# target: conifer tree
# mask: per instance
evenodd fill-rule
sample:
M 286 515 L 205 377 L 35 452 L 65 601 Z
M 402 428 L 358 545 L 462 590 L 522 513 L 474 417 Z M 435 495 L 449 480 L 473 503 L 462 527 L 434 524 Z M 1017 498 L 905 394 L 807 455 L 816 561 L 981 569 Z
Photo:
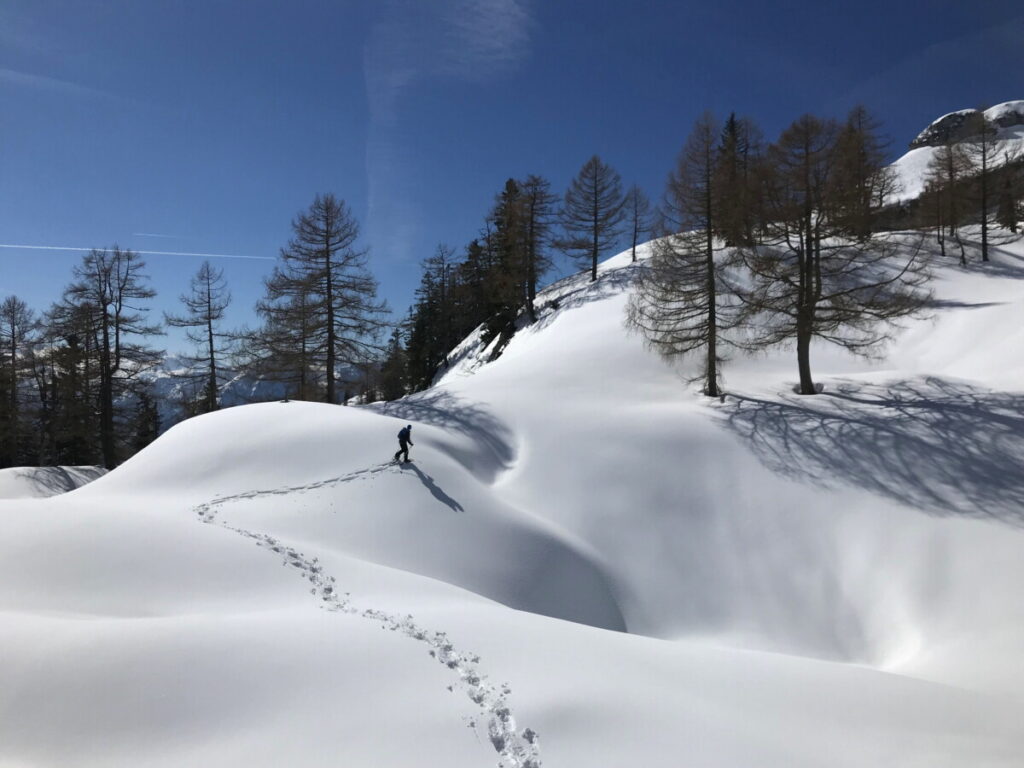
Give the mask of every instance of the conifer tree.
M 298 215 L 292 222 L 293 236 L 280 255 L 283 263 L 266 282 L 267 296 L 260 306 L 263 313 L 276 315 L 280 327 L 301 334 L 304 353 L 323 374 L 326 384 L 324 398 L 329 403 L 338 403 L 339 367 L 344 366 L 356 367 L 375 357 L 380 350 L 377 337 L 384 327 L 385 305 L 377 300 L 377 283 L 368 270 L 366 250 L 356 247 L 360 227 L 344 201 L 327 194 L 317 196 L 308 210 Z
M 796 340 L 800 394 L 815 394 L 817 390 L 811 374 L 810 345 L 814 338 L 839 345 L 854 353 L 868 354 L 886 338 L 894 321 L 919 311 L 930 297 L 925 285 L 929 274 L 919 245 L 876 237 L 864 243 L 853 237 L 835 194 L 836 145 L 839 129 L 835 122 L 805 115 L 793 123 L 770 149 L 766 185 L 769 225 L 764 245 L 740 249 L 751 283 L 741 294 L 745 307 L 752 334 L 751 345 L 758 346 Z
M 999 189 L 996 215 L 996 219 L 999 225 L 1015 233 L 1018 229 L 1018 222 L 1020 215 L 1020 206 L 1018 202 L 1020 195 L 1018 189 L 1020 185 L 1019 177 L 1020 173 L 1016 165 L 1018 158 L 1013 156 L 1010 152 L 1005 152 L 1003 158 L 1003 166 L 1002 181 Z
M 994 164 L 996 157 L 996 144 L 998 137 L 998 129 L 985 115 L 983 111 L 978 110 L 970 119 L 970 135 L 963 145 L 965 157 L 968 167 L 967 171 L 973 177 L 977 191 L 977 203 L 979 207 L 979 219 L 981 231 L 981 258 L 983 262 L 989 262 L 989 232 L 990 218 L 992 214 L 991 205 Z
M 862 106 L 856 106 L 849 113 L 836 138 L 834 168 L 830 181 L 829 197 L 835 208 L 830 214 L 833 227 L 862 242 L 867 240 L 873 232 L 875 215 L 895 190 L 896 174 L 886 162 L 888 143 L 881 134 L 881 124 Z
M 21 464 L 25 453 L 22 445 L 24 434 L 23 430 L 26 414 L 23 405 L 25 383 L 29 369 L 29 354 L 34 343 L 38 327 L 35 314 L 22 299 L 12 295 L 7 297 L 0 305 L 0 369 L 2 376 L 4 395 L 0 408 L 0 461 L 7 465 Z
M 560 213 L 560 218 L 563 234 L 559 242 L 562 250 L 572 257 L 591 266 L 591 281 L 597 281 L 597 263 L 616 246 L 621 235 L 625 211 L 620 175 L 595 154 L 585 163 L 566 191 Z
M 521 203 L 523 210 L 522 218 L 524 247 L 523 257 L 525 261 L 523 272 L 523 306 L 531 322 L 536 322 L 535 305 L 538 282 L 551 267 L 551 261 L 547 252 L 558 199 L 550 190 L 550 181 L 538 175 L 530 175 L 519 184 L 522 190 Z
M 749 118 L 737 118 L 733 112 L 723 125 L 716 163 L 715 195 L 718 212 L 716 219 L 716 233 L 729 245 L 752 245 L 760 217 L 758 209 L 759 198 L 756 191 L 761 147 L 760 131 Z
M 202 404 L 199 412 L 211 412 L 219 408 L 219 388 L 224 358 L 229 352 L 229 345 L 232 335 L 223 331 L 220 326 L 231 297 L 227 289 L 222 270 L 211 267 L 209 261 L 204 261 L 190 283 L 190 292 L 179 297 L 185 308 L 184 315 L 165 315 L 165 321 L 169 326 L 185 328 L 187 340 L 197 349 L 196 354 L 185 356 L 186 371 L 184 377 L 192 381 L 202 381 Z
M 126 390 L 139 375 L 156 365 L 163 353 L 145 344 L 146 337 L 161 333 L 159 328 L 146 322 L 147 308 L 140 304 L 155 296 L 144 272 L 145 263 L 136 252 L 116 247 L 110 250 L 92 250 L 74 270 L 75 281 L 65 290 L 63 301 L 65 319 L 80 322 L 79 330 L 90 336 L 95 355 L 93 362 L 97 383 L 96 391 L 98 403 L 100 446 L 104 466 L 112 470 L 119 461 L 114 402 L 117 396 Z
M 648 198 L 639 186 L 633 185 L 626 194 L 624 207 L 631 238 L 631 262 L 637 262 L 636 250 L 643 237 L 650 234 L 652 228 L 650 203 Z
M 383 399 L 389 401 L 397 400 L 407 394 L 407 383 L 406 354 L 402 341 L 400 328 L 394 328 L 386 349 L 384 359 L 381 366 L 380 376 L 381 394 Z
M 962 145 L 951 141 L 947 142 L 937 147 L 928 166 L 926 178 L 926 188 L 932 199 L 932 207 L 934 214 L 937 239 L 944 256 L 946 235 L 952 238 L 958 246 L 961 266 L 966 264 L 966 254 L 960 234 L 960 228 L 965 223 L 967 208 L 965 179 L 970 175 L 971 169 L 970 159 Z
M 653 244 L 654 254 L 641 274 L 636 292 L 632 295 L 627 312 L 627 324 L 642 334 L 649 345 L 663 356 L 670 357 L 699 352 L 704 354 L 703 378 L 705 395 L 716 397 L 720 396 L 719 374 L 721 338 L 720 331 L 734 323 L 735 315 L 722 310 L 723 272 L 728 265 L 728 255 L 715 235 L 721 197 L 717 193 L 719 128 L 710 113 L 705 113 L 696 123 L 681 152 L 675 169 L 670 176 L 662 204 L 657 238 Z

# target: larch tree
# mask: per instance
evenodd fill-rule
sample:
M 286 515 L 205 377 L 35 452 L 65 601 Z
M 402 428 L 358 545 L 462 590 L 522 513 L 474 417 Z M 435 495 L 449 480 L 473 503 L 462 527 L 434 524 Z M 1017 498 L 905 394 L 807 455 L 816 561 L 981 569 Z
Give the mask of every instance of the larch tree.
M 749 273 L 749 285 L 740 293 L 752 334 L 750 345 L 757 346 L 792 341 L 796 343 L 800 395 L 818 393 L 811 374 L 810 347 L 814 339 L 836 344 L 852 352 L 868 355 L 889 337 L 889 331 L 898 319 L 921 311 L 931 296 L 924 286 L 929 276 L 921 244 L 877 237 L 861 242 L 846 217 L 835 212 L 842 209 L 835 196 L 836 149 L 839 127 L 832 121 L 806 115 L 796 120 L 770 149 L 766 188 L 769 224 L 764 244 L 738 250 Z
M 531 322 L 536 322 L 535 305 L 538 282 L 551 267 L 551 262 L 548 250 L 551 240 L 552 230 L 558 199 L 550 190 L 550 181 L 538 175 L 531 175 L 519 183 L 521 191 L 522 223 L 524 230 L 524 248 L 523 257 L 525 261 L 523 272 L 523 306 Z
M 722 128 L 716 159 L 715 202 L 718 209 L 715 226 L 716 232 L 726 243 L 733 246 L 753 244 L 760 217 L 758 209 L 759 197 L 757 193 L 758 171 L 761 149 L 761 134 L 756 125 L 748 118 L 738 118 L 732 113 Z
M 328 194 L 317 196 L 308 210 L 298 215 L 292 222 L 293 236 L 280 255 L 282 264 L 267 281 L 264 308 L 274 305 L 299 309 L 310 324 L 301 329 L 304 344 L 326 379 L 325 400 L 330 403 L 338 403 L 339 367 L 359 367 L 380 352 L 379 334 L 385 327 L 386 306 L 377 300 L 377 284 L 367 267 L 367 251 L 357 246 L 359 226 L 345 202 Z M 299 325 L 292 323 L 292 330 L 299 330 Z
M 976 200 L 979 210 L 979 220 L 981 231 L 981 257 L 983 262 L 989 262 L 989 229 L 992 212 L 993 182 L 997 150 L 998 130 L 996 125 L 986 117 L 981 109 L 970 117 L 970 136 L 962 143 L 968 166 L 968 171 L 972 176 L 977 193 Z
M 0 369 L 3 373 L 5 402 L 0 405 L 0 460 L 8 465 L 21 464 L 24 414 L 22 407 L 24 385 L 30 370 L 29 354 L 34 343 L 38 325 L 35 314 L 22 299 L 12 295 L 7 297 L 0 306 Z
M 715 234 L 721 198 L 716 194 L 719 128 L 710 113 L 705 113 L 696 123 L 679 156 L 676 167 L 670 175 L 661 207 L 652 257 L 640 274 L 637 289 L 631 297 L 627 310 L 627 325 L 642 334 L 647 344 L 661 355 L 669 358 L 699 352 L 704 355 L 702 377 L 706 396 L 720 396 L 719 374 L 721 339 L 720 331 L 734 323 L 735 316 L 730 310 L 720 313 L 724 287 L 723 272 L 728 267 L 728 252 Z
M 637 247 L 652 230 L 651 209 L 650 202 L 643 190 L 638 185 L 634 185 L 626 192 L 624 206 L 627 225 L 631 239 L 631 261 L 636 263 L 637 259 L 636 253 Z
M 560 218 L 563 234 L 559 242 L 562 249 L 567 255 L 589 265 L 591 269 L 591 281 L 597 281 L 597 262 L 618 244 L 625 215 L 621 178 L 615 170 L 595 155 L 585 163 L 566 191 L 560 213 Z
M 145 263 L 136 252 L 115 246 L 109 250 L 94 250 L 84 256 L 81 263 L 74 268 L 74 282 L 66 288 L 63 299 L 70 318 L 79 317 L 84 323 L 84 331 L 93 336 L 92 346 L 95 351 L 95 371 L 98 382 L 97 390 L 100 444 L 104 466 L 112 470 L 118 463 L 117 438 L 115 423 L 115 400 L 142 373 L 156 365 L 162 353 L 148 346 L 144 339 L 161 332 L 158 327 L 147 323 L 144 303 L 155 296 L 144 272 Z
M 895 173 L 887 163 L 888 142 L 881 133 L 881 124 L 862 106 L 856 106 L 851 110 L 836 136 L 834 169 L 830 177 L 831 188 L 828 195 L 834 207 L 829 214 L 835 226 L 844 229 L 849 236 L 865 242 L 872 235 L 876 213 L 896 191 L 897 180 Z
M 224 359 L 230 352 L 231 334 L 222 330 L 221 326 L 225 311 L 231 300 L 222 271 L 213 267 L 205 260 L 191 280 L 189 293 L 179 296 L 186 311 L 180 315 L 165 314 L 165 321 L 168 326 L 185 328 L 186 337 L 196 350 L 195 354 L 183 356 L 186 365 L 185 378 L 193 382 L 202 382 L 200 412 L 211 412 L 219 408 L 219 389 Z
M 943 255 L 946 254 L 945 242 L 947 236 L 951 237 L 958 246 L 960 263 L 966 265 L 966 254 L 960 234 L 960 229 L 966 221 L 967 204 L 966 195 L 966 178 L 970 175 L 972 165 L 963 145 L 949 141 L 937 147 L 929 163 L 926 174 L 926 196 L 930 197 L 937 239 Z

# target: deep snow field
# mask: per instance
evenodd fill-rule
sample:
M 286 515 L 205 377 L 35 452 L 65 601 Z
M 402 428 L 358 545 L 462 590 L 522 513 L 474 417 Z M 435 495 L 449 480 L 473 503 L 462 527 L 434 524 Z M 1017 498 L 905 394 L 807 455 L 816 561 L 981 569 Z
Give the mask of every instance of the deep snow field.
M 54 498 L 0 501 L 0 766 L 562 766 L 579 767 L 1022 766 L 1024 751 L 1024 242 L 1001 237 L 989 266 L 938 264 L 933 316 L 908 323 L 884 359 L 866 362 L 819 345 L 811 353 L 822 396 L 795 396 L 796 356 L 789 349 L 727 362 L 725 402 L 709 401 L 684 381 L 690 365 L 669 366 L 623 329 L 623 313 L 635 267 L 625 253 L 604 263 L 598 283 L 570 277 L 542 294 L 539 323 L 520 331 L 497 361 L 487 364 L 473 336 L 454 354 L 452 367 L 433 389 L 398 402 L 359 408 L 292 402 L 237 407 L 181 423 L 123 466 L 83 488 Z M 412 464 L 391 464 L 397 430 L 413 423 Z

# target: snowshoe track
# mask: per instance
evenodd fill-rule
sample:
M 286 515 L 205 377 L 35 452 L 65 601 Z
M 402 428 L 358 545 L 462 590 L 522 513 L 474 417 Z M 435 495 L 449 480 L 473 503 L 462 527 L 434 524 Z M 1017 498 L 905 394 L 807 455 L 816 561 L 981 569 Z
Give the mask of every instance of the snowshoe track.
M 458 681 L 447 687 L 449 691 L 462 690 L 479 709 L 479 715 L 468 719 L 467 724 L 474 729 L 485 725 L 487 738 L 499 756 L 497 768 L 541 768 L 539 741 L 536 732 L 529 728 L 519 730 L 508 701 L 511 690 L 507 684 L 495 685 L 479 670 L 480 656 L 457 649 L 445 632 L 431 631 L 417 624 L 412 615 L 400 616 L 372 608 L 361 608 L 352 602 L 348 592 L 339 593 L 334 577 L 326 574 L 316 557 L 309 557 L 272 536 L 231 525 L 219 517 L 218 507 L 226 503 L 261 497 L 297 493 L 373 476 L 389 470 L 395 471 L 392 461 L 377 466 L 306 485 L 251 491 L 217 498 L 193 508 L 200 521 L 207 524 L 216 525 L 254 541 L 256 545 L 280 555 L 283 566 L 293 568 L 312 584 L 310 591 L 322 609 L 374 620 L 384 629 L 400 633 L 427 646 L 429 655 L 457 675 Z

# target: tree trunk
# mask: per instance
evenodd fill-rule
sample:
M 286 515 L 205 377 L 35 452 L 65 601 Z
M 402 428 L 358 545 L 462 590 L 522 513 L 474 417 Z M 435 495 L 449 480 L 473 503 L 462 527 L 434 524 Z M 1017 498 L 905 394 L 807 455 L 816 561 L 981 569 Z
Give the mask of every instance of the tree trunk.
M 113 373 L 112 369 L 108 317 L 103 317 L 102 340 L 103 346 L 100 352 L 100 433 L 102 457 L 104 465 L 108 470 L 115 468 L 117 463 L 116 458 L 113 413 L 113 386 L 112 381 Z
M 325 252 L 326 284 L 326 293 L 325 297 L 327 314 L 326 320 L 327 324 L 327 355 L 326 359 L 327 375 L 327 386 L 326 401 L 331 404 L 336 404 L 335 357 L 335 334 L 333 298 L 333 276 L 331 268 L 331 255 L 329 249 Z M 330 248 L 328 243 L 325 242 L 325 248 Z
M 800 395 L 813 395 L 818 393 L 812 378 L 809 355 L 811 336 L 809 319 L 803 318 L 798 318 L 797 337 L 797 347 L 798 365 L 800 380 Z M 800 314 L 804 314 L 803 309 Z
M 981 256 L 983 262 L 989 262 L 988 247 L 988 163 L 988 151 L 987 147 L 983 147 L 982 152 L 982 168 L 980 176 L 981 196 Z M 988 141 L 984 137 L 982 141 Z
M 717 384 L 717 327 L 716 304 L 716 292 L 713 253 L 713 238 L 710 225 L 707 230 L 706 262 L 707 278 L 708 312 L 707 378 L 705 388 L 706 395 L 714 398 L 720 395 Z

